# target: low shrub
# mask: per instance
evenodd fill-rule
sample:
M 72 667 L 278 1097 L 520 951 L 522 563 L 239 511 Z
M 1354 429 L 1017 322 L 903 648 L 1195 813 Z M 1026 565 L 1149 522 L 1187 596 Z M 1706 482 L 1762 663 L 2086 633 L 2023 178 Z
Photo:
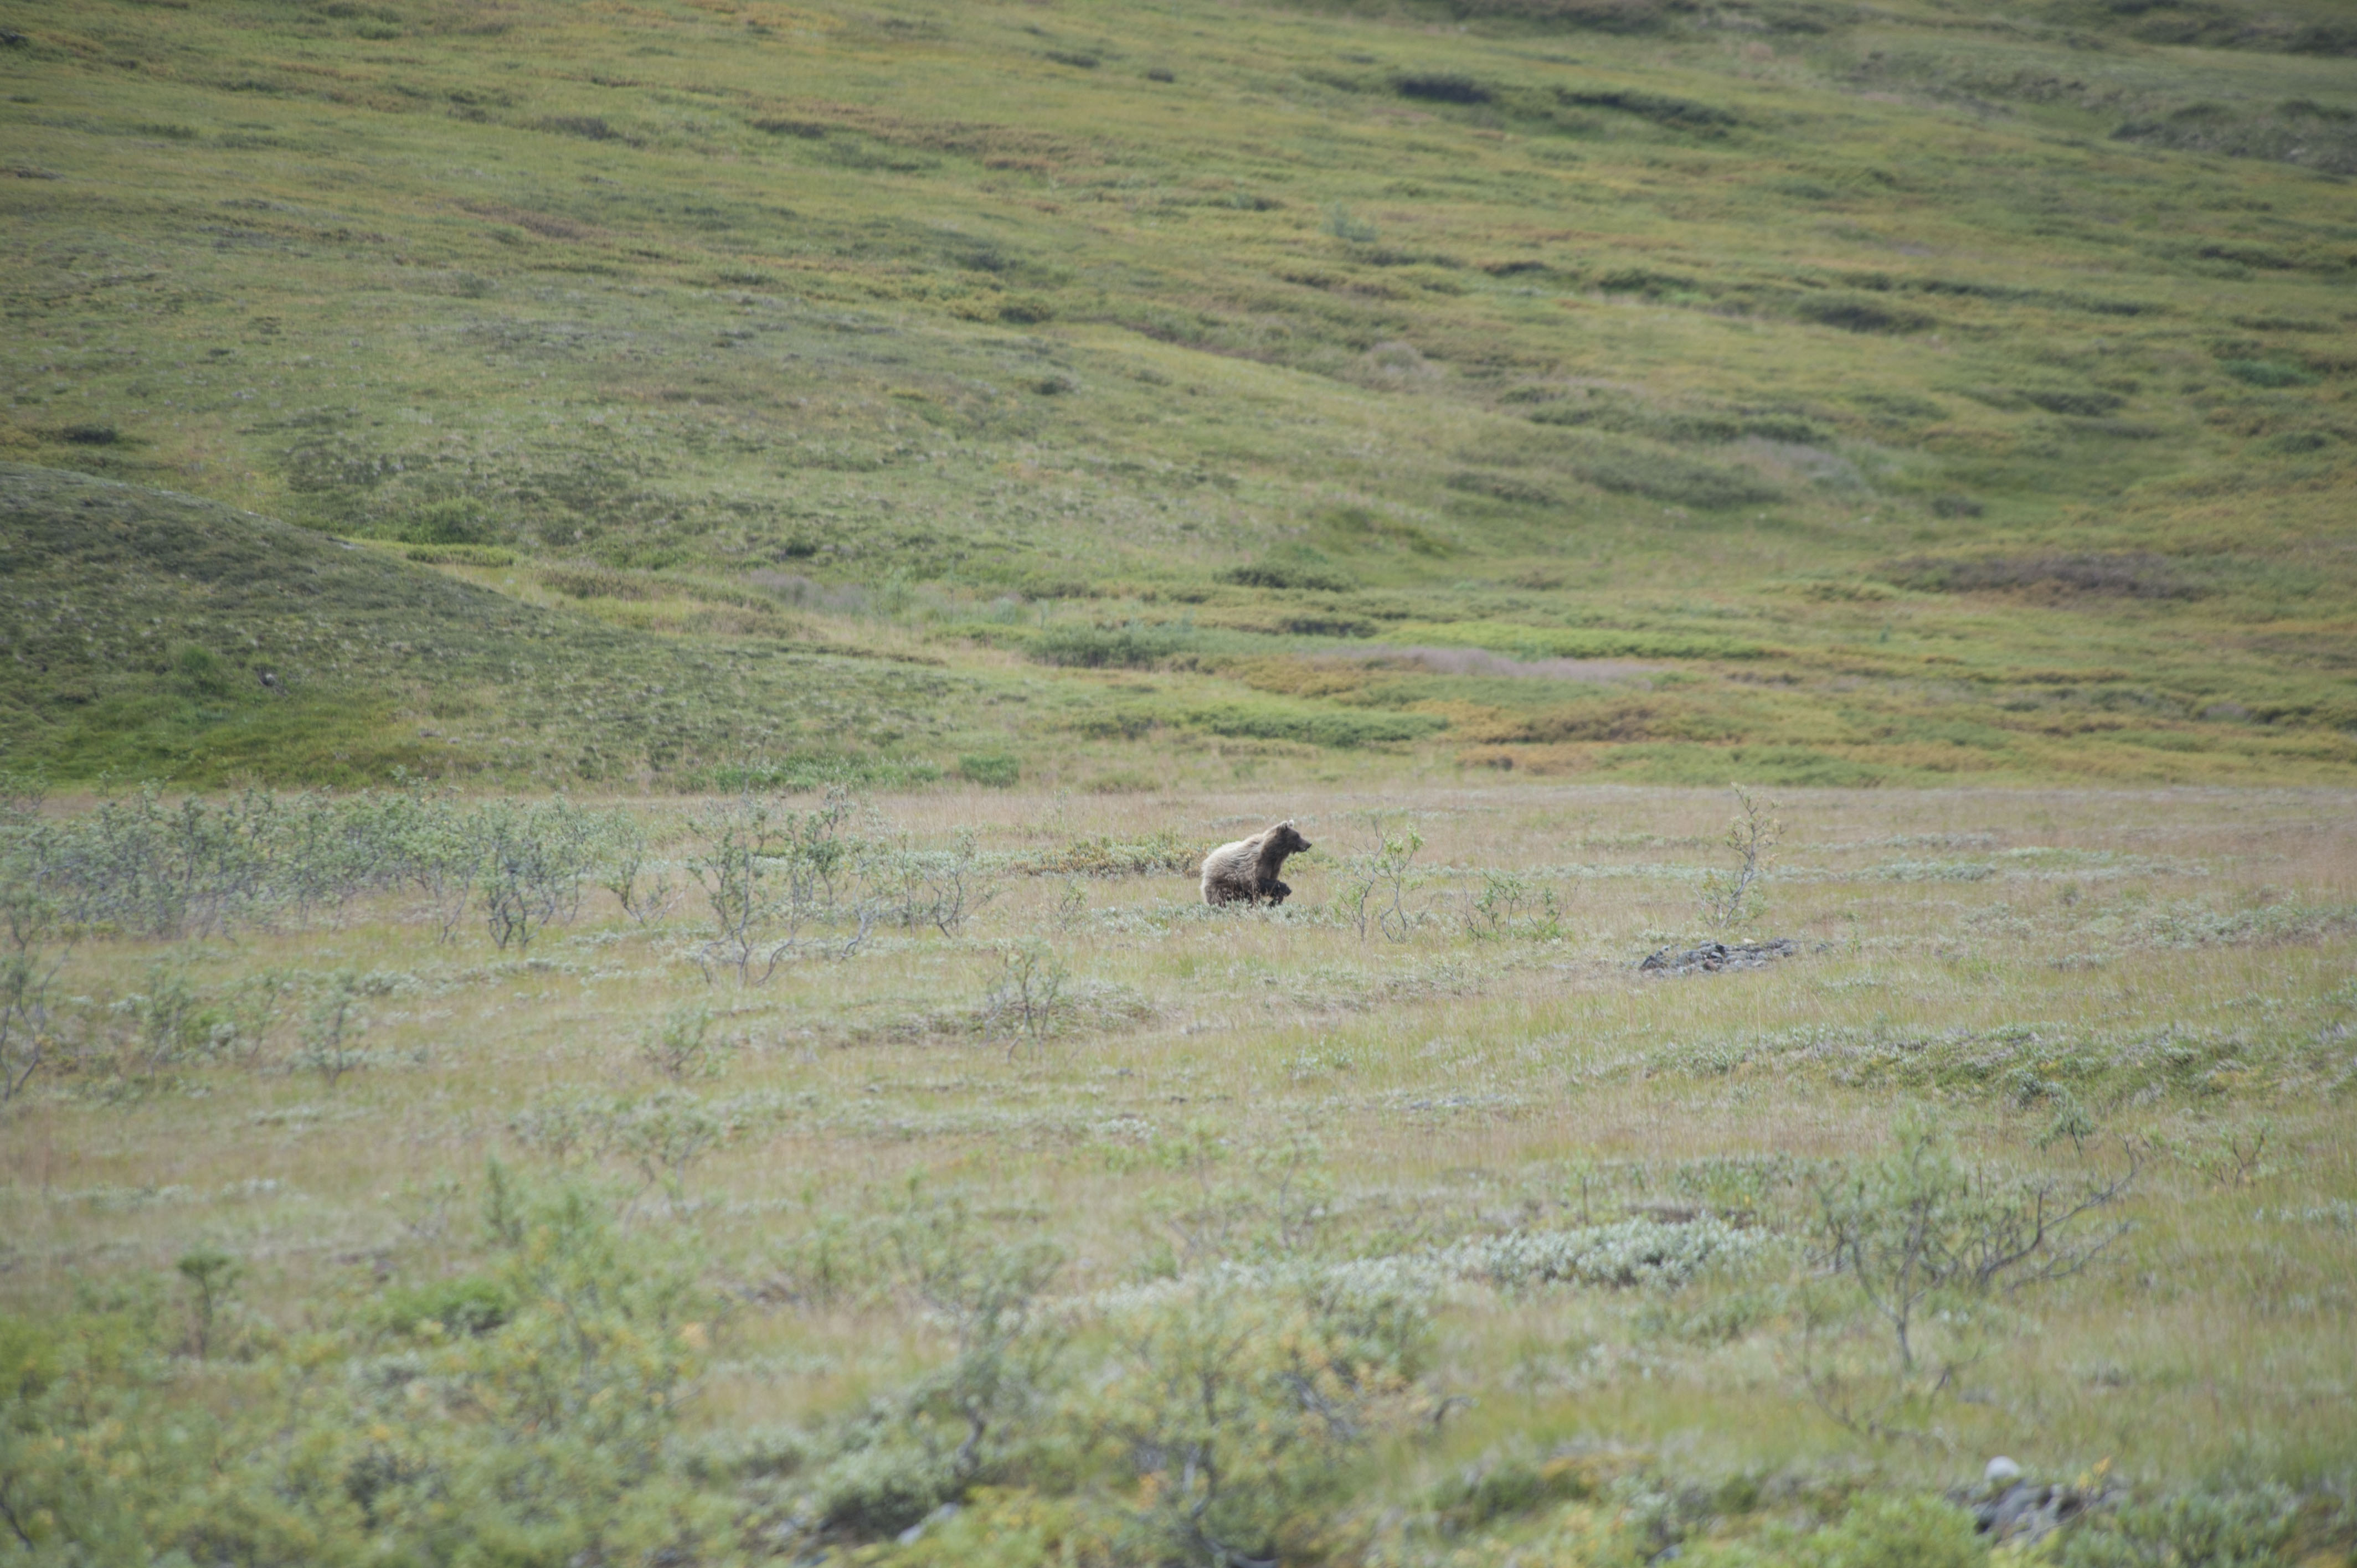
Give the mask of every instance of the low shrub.
M 503 547 L 481 544 L 422 544 L 411 546 L 402 553 L 405 560 L 426 564 L 457 564 L 488 567 L 502 567 L 514 565 L 519 558 L 514 551 Z
M 608 141 L 628 139 L 602 116 L 587 115 L 553 115 L 543 117 L 534 123 L 537 129 L 592 141 Z
M 1116 628 L 1074 625 L 1053 626 L 1029 646 L 1029 656 L 1044 663 L 1083 668 L 1145 668 L 1157 663 L 1183 649 L 1191 639 L 1181 628 L 1133 622 Z
M 1602 108 L 1637 115 L 1670 128 L 1715 132 L 1738 123 L 1734 113 L 1711 105 L 1669 96 L 1630 90 L 1582 90 L 1558 87 L 1556 96 L 1565 105 Z
M 2319 379 L 2302 367 L 2281 361 L 2248 360 L 2226 360 L 2220 362 L 2220 369 L 2232 378 L 2247 385 L 2269 389 L 2312 385 Z
M 1876 1497 L 1858 1500 L 1838 1522 L 1804 1531 L 1783 1526 L 1739 1541 L 1690 1543 L 1683 1560 L 1697 1568 L 1974 1568 L 1988 1560 L 1987 1543 L 1976 1533 L 1973 1516 L 1939 1498 Z
M 1766 1245 L 1758 1234 L 1705 1217 L 1688 1223 L 1672 1224 L 1642 1219 L 1561 1231 L 1510 1233 L 1460 1243 L 1441 1256 L 1443 1268 L 1507 1288 L 1546 1283 L 1569 1283 L 1629 1288 L 1674 1288 L 1690 1283 L 1708 1268 L 1756 1257 Z
M 665 591 L 662 585 L 643 575 L 593 564 L 544 568 L 538 575 L 543 585 L 554 592 L 579 600 L 602 597 L 628 600 L 644 600 L 657 597 Z
M 1021 771 L 1018 759 L 1011 755 L 1000 753 L 962 755 L 958 763 L 959 775 L 967 781 L 991 788 L 1006 789 L 1014 787 L 1019 782 Z
M 1493 1521 L 1529 1513 L 1553 1503 L 1587 1498 L 1596 1493 L 1595 1468 L 1576 1456 L 1558 1456 L 1543 1459 L 1511 1454 L 1471 1466 L 1434 1487 L 1426 1503 L 1450 1531 L 1476 1530 Z
M 1448 476 L 1443 482 L 1451 489 L 1487 496 L 1512 503 L 1547 506 L 1561 505 L 1561 498 L 1545 487 L 1509 475 L 1460 470 Z
M 930 1521 L 915 1540 L 903 1542 L 891 1561 L 901 1568 L 1042 1568 L 1046 1563 L 1092 1568 L 1118 1562 L 1114 1536 L 1118 1525 L 1090 1499 L 1046 1495 L 1029 1488 L 985 1487 L 969 1491 L 960 1509 Z
M 694 1285 L 690 1263 L 658 1240 L 622 1234 L 599 1199 L 576 1189 L 535 1198 L 494 1169 L 486 1223 L 492 1265 L 482 1276 L 404 1290 L 342 1327 L 314 1329 L 299 1352 L 221 1375 L 262 1380 L 280 1398 L 218 1402 L 188 1385 L 178 1334 L 159 1292 L 135 1290 L 30 1324 L 0 1320 L 0 1471 L 15 1539 L 38 1561 L 172 1561 L 289 1563 L 659 1561 L 731 1528 L 726 1499 L 697 1491 L 666 1458 L 666 1446 L 691 1388 L 716 1303 Z M 180 1272 L 221 1283 L 218 1258 L 190 1254 Z M 390 1328 L 419 1341 L 387 1355 L 379 1336 Z
M 1725 444 L 1748 438 L 1799 444 L 1820 444 L 1831 439 L 1831 431 L 1815 422 L 1794 413 L 1658 408 L 1646 403 L 1590 394 L 1585 399 L 1566 399 L 1544 404 L 1528 416 L 1534 424 L 1579 426 L 1676 443 Z
M 677 1084 L 693 1078 L 717 1078 L 724 1075 L 736 1048 L 736 1040 L 713 1031 L 714 1015 L 709 1006 L 699 1003 L 676 1006 L 667 1011 L 660 1024 L 642 1032 L 639 1054 L 641 1061 L 662 1077 Z
M 2116 595 L 2132 598 L 2182 599 L 2201 597 L 2209 590 L 2183 574 L 2176 562 L 2151 553 L 2051 554 L 1950 559 L 1913 557 L 1893 563 L 1879 573 L 1886 580 L 1920 592 L 1966 593 L 2047 586 L 2083 594 Z
M 816 1522 L 822 1530 L 867 1541 L 893 1535 L 911 1527 L 959 1495 L 963 1487 L 945 1455 L 887 1436 L 870 1445 L 850 1448 L 814 1473 L 810 1483 Z
M 1407 1416 L 1430 1339 L 1430 1315 L 1421 1299 L 1388 1294 L 1380 1300 L 1344 1293 L 1257 1291 L 1210 1283 L 1127 1314 L 1115 1326 L 1122 1350 L 1118 1374 L 1102 1392 L 1091 1423 L 1104 1465 L 1135 1477 L 1123 1523 L 1124 1559 L 1211 1565 L 1304 1557 L 1313 1533 L 1342 1490 L 1351 1464 L 1371 1438 Z
M 1707 509 L 1758 503 L 1778 499 L 1781 492 L 1751 472 L 1698 459 L 1668 447 L 1582 434 L 1571 435 L 1561 460 L 1583 479 L 1605 490 L 1642 495 L 1663 501 Z
M 1118 842 L 1105 835 L 1075 840 L 1058 848 L 1039 853 L 1021 863 L 1019 868 L 1030 874 L 1114 877 L 1167 873 L 1190 875 L 1199 869 L 1200 849 L 1189 844 L 1174 831 L 1166 829 L 1145 842 Z
M 489 1275 L 472 1275 L 420 1285 L 387 1289 L 377 1306 L 384 1328 L 397 1335 L 429 1334 L 480 1335 L 499 1329 L 516 1313 L 518 1303 L 507 1284 Z
M 1370 745 L 1408 743 L 1445 730 L 1448 720 L 1431 714 L 1375 712 L 1355 709 L 1232 703 L 1195 708 L 1181 714 L 1183 722 L 1213 734 L 1252 738 L 1287 740 L 1346 749 Z
M 227 693 L 231 684 L 231 672 L 228 662 L 208 647 L 194 642 L 182 644 L 174 650 L 171 660 L 175 683 L 183 694 L 198 698 L 219 697 Z
M 718 793 L 755 791 L 807 792 L 835 787 L 858 786 L 889 789 L 935 782 L 942 776 L 941 766 L 927 759 L 860 754 L 796 753 L 753 761 L 719 765 L 692 776 L 694 788 Z
M 1229 568 L 1218 574 L 1219 581 L 1249 587 L 1346 592 L 1357 585 L 1351 578 L 1319 553 L 1304 547 L 1292 553 L 1268 555 L 1258 562 Z
M 471 498 L 458 497 L 434 501 L 417 510 L 399 527 L 398 537 L 404 542 L 421 545 L 457 545 L 487 543 L 495 528 L 487 509 Z
M 1623 34 L 1646 34 L 1666 30 L 1676 20 L 1692 15 L 1701 8 L 1696 0 L 1451 0 L 1447 8 L 1461 17 L 1520 22 L 1541 27 L 1567 27 Z
M 1792 303 L 1792 312 L 1804 320 L 1857 333 L 1906 333 L 1927 330 L 1938 325 L 1938 318 L 1926 311 L 1896 306 L 1867 295 L 1846 294 L 1803 295 Z
M 1491 90 L 1474 79 L 1455 73 L 1418 73 L 1403 75 L 1394 80 L 1393 90 L 1403 97 L 1460 104 L 1478 104 L 1490 102 L 1493 96 Z
M 2093 417 L 2107 415 L 2117 411 L 2127 400 L 2118 393 L 2090 388 L 2023 388 L 2020 396 L 2032 405 L 2050 413 Z
M 2129 1501 L 2114 1509 L 2097 1511 L 2064 1534 L 2053 1560 L 2059 1568 L 2174 1568 L 2180 1564 L 2213 1568 L 2256 1568 L 2285 1562 L 2296 1522 L 2296 1499 L 2281 1486 L 2267 1484 L 2246 1488 L 2196 1489 L 2152 1499 Z

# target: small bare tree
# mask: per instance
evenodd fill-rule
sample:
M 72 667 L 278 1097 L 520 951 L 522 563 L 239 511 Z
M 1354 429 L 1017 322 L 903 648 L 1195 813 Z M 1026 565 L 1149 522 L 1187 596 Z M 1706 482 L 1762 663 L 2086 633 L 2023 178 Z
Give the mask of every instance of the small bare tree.
M 318 1071 L 330 1088 L 344 1075 L 365 1064 L 366 1056 L 359 1042 L 371 1022 L 361 1009 L 361 984 L 357 972 L 346 967 L 323 978 L 306 1012 L 296 1065 Z
M 2125 1197 L 2141 1167 L 2133 1145 L 2124 1174 L 2070 1182 L 2048 1176 L 2013 1177 L 1965 1165 L 1929 1122 L 1912 1114 L 1899 1125 L 1895 1147 L 1880 1161 L 1820 1180 L 1813 1187 L 1816 1261 L 1824 1273 L 1803 1315 L 1799 1369 L 1815 1402 L 1844 1426 L 1872 1435 L 1910 1435 L 1909 1413 L 1921 1412 L 1983 1354 L 1981 1320 L 1986 1303 L 2079 1273 L 2101 1257 L 2128 1229 L 2126 1220 L 2089 1223 Z M 1861 1314 L 1887 1332 L 1883 1353 L 1843 1354 Z
M 53 1011 L 55 985 L 66 954 L 51 948 L 56 930 L 55 907 L 35 886 L 10 876 L 0 866 L 0 1105 L 15 1099 L 45 1063 L 53 1046 Z
M 862 899 L 847 916 L 856 928 L 848 936 L 824 942 L 805 934 L 809 927 L 843 915 L 838 907 L 839 885 L 856 848 L 841 832 L 852 808 L 848 797 L 831 793 L 823 806 L 805 812 L 784 809 L 749 795 L 705 810 L 691 823 L 700 843 L 684 864 L 710 906 L 712 935 L 695 953 L 707 976 L 716 968 L 734 969 L 741 985 L 764 984 L 788 957 L 814 946 L 846 957 L 865 941 L 877 918 L 872 901 Z
M 642 1036 L 640 1056 L 650 1068 L 676 1084 L 692 1077 L 716 1078 L 725 1074 L 736 1043 L 726 1036 L 713 1033 L 714 1015 L 709 1007 L 699 1004 L 674 1007 L 666 1014 L 660 1026 L 649 1029 Z
M 549 923 L 572 918 L 577 911 L 582 884 L 594 859 L 596 832 L 589 818 L 560 796 L 547 802 L 520 807 L 506 803 L 490 812 L 484 857 L 479 869 L 480 894 L 487 924 L 497 946 L 503 950 L 512 943 L 521 954 Z
M 1380 815 L 1371 815 L 1369 821 L 1376 840 L 1373 849 L 1345 861 L 1343 884 L 1337 902 L 1363 943 L 1372 928 L 1396 942 L 1407 942 L 1420 917 L 1407 907 L 1407 897 L 1422 881 L 1413 864 L 1425 841 L 1412 826 L 1396 834 L 1384 833 Z
M 1063 961 L 1045 941 L 1033 939 L 1002 951 L 1000 970 L 984 1002 L 982 1016 L 985 1037 L 1007 1036 L 1009 1061 L 1026 1037 L 1035 1045 L 1043 1041 L 1056 1025 L 1069 975 Z
M 453 943 L 472 903 L 489 848 L 481 811 L 459 810 L 445 800 L 420 800 L 404 822 L 397 850 L 408 877 L 426 901 L 441 943 Z
M 1704 878 L 1700 905 L 1706 925 L 1714 931 L 1725 932 L 1756 920 L 1765 908 L 1764 884 L 1772 854 L 1782 839 L 1785 827 L 1773 814 L 1775 801 L 1760 801 L 1740 783 L 1730 785 L 1738 804 L 1723 840 L 1736 859 L 1732 867 L 1711 869 Z
M 922 851 L 907 842 L 870 844 L 859 865 L 860 877 L 887 922 L 912 931 L 930 925 L 944 936 L 954 936 L 969 917 L 996 896 L 973 832 L 962 832 L 950 850 Z
M 1562 912 L 1555 890 L 1539 886 L 1534 880 L 1509 870 L 1485 871 L 1479 897 L 1469 895 L 1462 919 L 1467 933 L 1477 940 L 1524 937 L 1541 940 L 1553 940 L 1562 936 Z
M 230 1030 L 227 1045 L 238 1061 L 249 1067 L 260 1063 L 267 1049 L 271 1036 L 292 1004 L 296 990 L 295 979 L 285 971 L 268 968 L 240 981 L 230 992 L 225 1001 Z
M 650 869 L 651 844 L 646 832 L 637 823 L 624 817 L 614 829 L 601 885 L 613 893 L 623 910 L 637 923 L 643 926 L 661 920 L 678 904 L 680 893 L 668 872 L 659 866 Z
M 956 1199 L 931 1199 L 912 1182 L 908 1199 L 890 1219 L 889 1233 L 899 1273 L 912 1295 L 953 1327 L 957 1346 L 952 1360 L 919 1384 L 910 1400 L 911 1414 L 929 1424 L 941 1422 L 958 1441 L 948 1457 L 951 1473 L 963 1482 L 984 1467 L 986 1445 L 1037 1412 L 1051 1365 L 1065 1347 L 1065 1332 L 1039 1310 L 1040 1299 L 1067 1260 L 1053 1241 L 1001 1242 Z
M 208 1359 L 219 1316 L 229 1304 L 244 1268 L 236 1258 L 208 1241 L 180 1257 L 174 1266 L 191 1286 L 189 1346 L 197 1360 Z

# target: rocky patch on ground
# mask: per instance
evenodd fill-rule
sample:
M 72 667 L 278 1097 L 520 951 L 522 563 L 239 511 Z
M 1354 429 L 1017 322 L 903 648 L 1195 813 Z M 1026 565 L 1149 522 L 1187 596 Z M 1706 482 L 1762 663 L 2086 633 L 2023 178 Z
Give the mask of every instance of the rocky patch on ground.
M 1683 950 L 1665 946 L 1640 962 L 1639 971 L 1679 974 L 1760 968 L 1774 961 L 1799 952 L 1799 944 L 1792 939 L 1779 939 L 1736 944 L 1715 942 Z

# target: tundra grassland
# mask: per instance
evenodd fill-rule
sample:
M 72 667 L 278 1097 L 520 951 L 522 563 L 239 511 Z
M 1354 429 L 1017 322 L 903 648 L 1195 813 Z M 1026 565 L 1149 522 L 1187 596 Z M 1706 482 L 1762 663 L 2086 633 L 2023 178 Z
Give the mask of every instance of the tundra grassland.
M 1937 0 L 1426 0 L 1293 5 L 714 0 L 0 0 L 0 1563 L 626 1564 L 1970 1564 L 1993 1556 L 2078 1568 L 2348 1563 L 2357 1541 L 2356 553 L 2349 522 L 2357 343 L 2357 36 L 2336 0 L 2054 0 L 1966 11 Z M 1204 850 L 1286 816 L 1311 840 L 1282 908 L 1207 911 L 1189 875 Z
M 1755 883 L 1737 888 L 1727 791 L 1515 783 L 1350 791 L 1087 795 L 964 785 L 908 793 L 511 805 L 427 794 L 324 802 L 349 842 L 410 844 L 403 885 L 274 900 L 260 872 L 225 892 L 135 822 L 185 820 L 163 799 L 14 805 L 11 850 L 50 866 L 51 924 L 11 894 L 48 1057 L 16 1080 L 0 1128 L 0 1339 L 12 1358 L 0 1444 L 1 1560 L 74 1561 L 110 1543 L 196 1561 L 1556 1563 L 1976 1563 L 2001 1535 L 2058 1563 L 2345 1563 L 2357 1528 L 2357 801 L 2329 789 L 1756 791 Z M 1311 839 L 1281 908 L 1205 910 L 1188 859 L 1285 813 Z M 182 891 L 102 906 L 102 823 Z M 1653 950 L 1780 938 L 1792 949 L 1756 968 L 1643 972 Z M 2044 1525 L 1993 1517 L 1983 1462 L 2004 1454 L 2025 1470 Z M 436 875 L 414 827 L 488 834 Z M 133 935 L 146 909 L 179 923 L 176 940 Z
M 663 667 L 815 653 L 771 690 L 834 698 L 846 658 L 917 654 L 955 671 L 837 748 L 852 774 L 902 783 L 995 750 L 1051 788 L 1216 745 L 1265 775 L 1459 768 L 1659 783 L 2335 783 L 2352 764 L 2351 383 L 2357 106 L 2333 5 L 1880 6 L 1627 0 L 1298 6 L 288 4 L 91 5 L 9 6 L 0 72 L 4 420 L 23 518 L 77 517 L 91 475 L 121 510 L 183 517 L 190 496 L 353 542 L 422 605 L 436 574 L 549 611 L 532 693 L 415 653 L 455 639 L 449 603 L 356 638 L 338 600 L 307 650 L 274 647 L 160 546 L 129 551 L 141 604 L 76 593 L 71 551 L 6 560 L 6 744 L 60 780 L 382 782 L 396 769 L 492 784 L 694 788 L 789 741 L 709 714 L 607 734 L 545 684 L 615 672 L 683 703 Z M 157 701 L 188 650 L 218 661 L 210 700 Z M 963 733 L 1020 668 L 1044 690 Z M 339 715 L 336 745 L 284 718 L 290 703 Z

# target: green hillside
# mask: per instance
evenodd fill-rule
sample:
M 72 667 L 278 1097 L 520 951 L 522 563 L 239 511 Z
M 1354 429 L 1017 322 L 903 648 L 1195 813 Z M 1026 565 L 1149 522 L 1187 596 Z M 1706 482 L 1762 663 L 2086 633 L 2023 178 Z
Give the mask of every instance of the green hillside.
M 640 634 L 549 611 L 342 542 L 210 503 L 35 468 L 0 466 L 0 514 L 15 676 L 0 701 L 0 731 L 11 746 L 73 775 L 113 772 L 208 784 L 285 771 L 334 783 L 362 783 L 392 773 L 632 783 L 647 769 L 708 780 L 746 761 L 895 781 L 929 776 L 929 766 L 899 757 L 900 729 L 931 730 L 974 683 L 933 668 L 813 652 L 771 614 L 770 638 L 747 637 L 721 648 Z M 743 618 L 759 627 L 758 601 Z
M 692 783 L 741 764 L 931 776 L 980 752 L 1076 781 L 1158 764 L 1175 736 L 1212 736 L 1223 768 L 1476 767 L 1659 780 L 2319 780 L 2357 762 L 2357 564 L 2347 546 L 2357 321 L 2357 38 L 2339 5 L 1465 0 L 1452 5 L 512 4 L 92 4 L 0 6 L 0 202 L 12 659 L 8 745 L 53 773 L 356 779 L 412 771 Z M 294 561 L 329 582 L 308 644 L 282 618 Z M 396 548 L 351 551 L 180 498 Z M 130 532 L 83 533 L 87 500 Z

